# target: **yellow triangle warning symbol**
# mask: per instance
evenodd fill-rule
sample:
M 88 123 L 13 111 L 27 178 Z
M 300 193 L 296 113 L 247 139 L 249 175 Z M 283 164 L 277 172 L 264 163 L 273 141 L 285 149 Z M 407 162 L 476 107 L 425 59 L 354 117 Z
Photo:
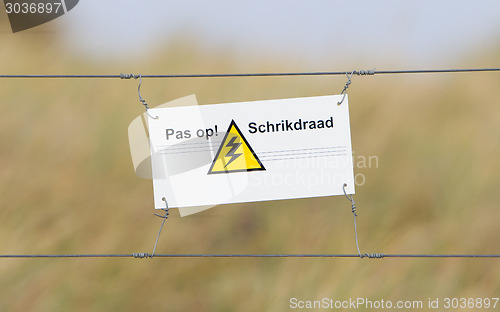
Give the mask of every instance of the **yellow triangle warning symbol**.
M 219 148 L 210 168 L 208 174 L 230 173 L 235 172 L 242 172 L 262 170 L 266 170 L 234 121 L 232 120 Z

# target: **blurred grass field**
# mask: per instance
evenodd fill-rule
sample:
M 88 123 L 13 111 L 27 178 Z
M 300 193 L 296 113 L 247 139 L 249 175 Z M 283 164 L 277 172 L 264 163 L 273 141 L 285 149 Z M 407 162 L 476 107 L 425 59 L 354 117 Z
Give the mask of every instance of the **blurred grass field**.
M 499 254 L 500 148 L 500 75 L 496 73 L 459 74 L 354 77 L 349 92 L 353 150 L 356 156 L 377 156 L 379 167 L 355 168 L 355 173 L 364 175 L 367 183 L 357 187 L 358 233 L 362 252 L 444 254 Z M 130 121 L 144 111 L 137 100 L 137 81 L 113 79 L 2 79 L 0 91 L 0 254 L 51 253 L 123 253 L 151 252 L 161 220 L 152 215 L 152 182 L 134 175 L 128 147 L 127 128 Z M 393 300 L 424 300 L 448 297 L 500 297 L 500 265 L 496 259 L 168 259 L 150 259 L 76 259 L 0 260 L 0 311 L 288 311 L 290 297 L 306 300 L 362 298 Z M 186 218 L 171 217 L 164 226 L 157 253 L 356 253 L 350 202 L 340 196 L 322 198 L 226 205 Z M 3 74 L 93 73 L 98 74 L 141 73 L 210 73 L 296 71 L 309 69 L 298 60 L 265 58 L 242 61 L 227 51 L 200 52 L 193 40 L 179 40 L 131 65 L 115 62 L 92 63 L 60 52 L 57 39 L 48 34 L 40 38 L 29 33 L 14 37 L 0 47 Z M 194 93 L 201 104 L 338 94 L 345 84 L 345 77 L 282 77 L 272 78 L 176 79 L 144 79 L 142 94 L 152 106 Z M 460 63 L 463 68 L 475 61 L 493 67 L 500 63 L 497 51 L 485 51 Z M 365 64 L 350 64 L 344 69 L 368 69 Z M 340 70 L 326 66 L 319 70 Z

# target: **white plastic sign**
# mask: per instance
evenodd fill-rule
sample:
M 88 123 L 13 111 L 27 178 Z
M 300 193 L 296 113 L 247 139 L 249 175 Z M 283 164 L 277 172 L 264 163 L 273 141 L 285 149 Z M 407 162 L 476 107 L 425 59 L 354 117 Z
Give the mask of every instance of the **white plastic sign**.
M 355 194 L 348 103 L 347 96 L 340 106 L 341 95 L 312 97 L 222 104 L 150 109 L 148 121 L 150 138 L 155 208 L 162 209 L 166 207 L 173 208 L 285 199 L 339 195 L 343 194 L 343 183 L 347 184 L 346 190 L 347 194 Z

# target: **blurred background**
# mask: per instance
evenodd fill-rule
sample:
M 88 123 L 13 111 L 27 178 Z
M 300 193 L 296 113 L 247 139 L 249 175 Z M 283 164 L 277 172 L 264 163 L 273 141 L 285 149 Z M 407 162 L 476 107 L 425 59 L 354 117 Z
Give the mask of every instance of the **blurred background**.
M 500 67 L 500 3 L 496 1 L 272 1 L 109 1 L 85 0 L 63 17 L 30 30 L 12 34 L 5 11 L 0 12 L 0 74 L 176 74 L 264 72 L 382 70 L 445 68 Z M 445 254 L 499 254 L 500 148 L 500 73 L 471 73 L 461 74 L 383 75 L 354 77 L 349 94 L 355 173 L 364 176 L 364 183 L 356 188 L 359 239 L 361 252 Z M 136 177 L 129 154 L 127 128 L 132 119 L 144 111 L 137 98 L 137 80 L 102 79 L 0 79 L 0 254 L 151 253 L 161 220 L 153 215 L 152 182 Z M 0 311 L 289 311 L 291 298 L 302 300 L 365 298 L 373 300 L 418 300 L 500 296 L 500 266 L 496 259 L 152 259 L 0 259 Z M 350 204 L 343 196 L 334 197 L 225 205 L 182 219 L 175 214 L 165 223 L 157 253 L 356 253 Z M 142 96 L 153 106 L 194 93 L 201 104 L 340 94 L 346 80 L 344 76 L 326 77 L 224 78 L 200 79 L 143 79 Z M 358 162 L 371 156 L 378 158 L 377 166 Z

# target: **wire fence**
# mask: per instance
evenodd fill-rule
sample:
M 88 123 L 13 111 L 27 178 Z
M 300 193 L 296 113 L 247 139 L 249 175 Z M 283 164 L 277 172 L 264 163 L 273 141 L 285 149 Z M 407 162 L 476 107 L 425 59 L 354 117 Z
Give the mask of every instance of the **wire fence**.
M 125 74 L 113 74 L 109 75 L 97 74 L 90 75 L 86 74 L 15 74 L 11 75 L 7 74 L 1 74 L 0 79 L 15 79 L 19 78 L 32 79 L 126 79 L 153 78 L 218 78 L 241 77 L 271 77 L 294 76 L 330 76 L 343 75 L 352 76 L 403 74 L 428 74 L 451 73 L 494 72 L 499 72 L 500 68 L 468 68 L 466 69 L 433 69 L 411 70 L 385 70 L 335 71 L 311 72 L 285 72 L 263 73 L 237 73 L 215 74 Z M 156 254 L 154 253 L 110 254 L 15 254 L 10 255 L 6 254 L 0 255 L 0 259 L 45 258 L 134 258 L 138 259 L 151 258 L 358 258 L 362 259 L 367 258 L 372 259 L 395 258 L 460 258 L 464 259 L 471 258 L 500 258 L 500 254 L 385 254 L 381 253 L 365 254 L 357 253 L 359 254 Z

